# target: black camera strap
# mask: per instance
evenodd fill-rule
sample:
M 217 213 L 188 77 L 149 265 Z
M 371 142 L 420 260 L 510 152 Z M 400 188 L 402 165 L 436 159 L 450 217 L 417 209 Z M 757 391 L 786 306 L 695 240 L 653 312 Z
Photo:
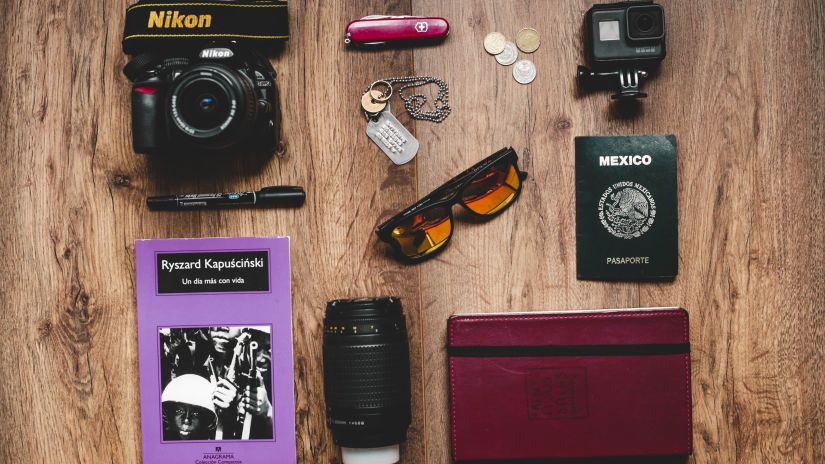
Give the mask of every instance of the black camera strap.
M 141 0 L 127 9 L 122 47 L 126 54 L 135 54 L 168 47 L 203 42 L 209 40 L 229 40 L 261 47 L 288 39 L 288 2 L 280 0 L 220 0 L 203 2 L 150 0 Z

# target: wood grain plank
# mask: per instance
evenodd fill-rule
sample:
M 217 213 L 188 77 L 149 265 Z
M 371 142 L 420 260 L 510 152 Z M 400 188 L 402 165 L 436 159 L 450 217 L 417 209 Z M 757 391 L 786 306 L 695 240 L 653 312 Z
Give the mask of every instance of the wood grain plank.
M 676 22 L 670 32 L 697 46 L 672 50 L 662 97 L 677 104 L 672 109 L 657 108 L 650 118 L 652 130 L 665 130 L 664 121 L 680 130 L 680 276 L 673 285 L 643 287 L 641 303 L 648 306 L 659 301 L 675 301 L 691 310 L 693 327 L 695 462 L 818 462 L 815 453 L 821 453 L 821 409 L 801 409 L 815 391 L 822 392 L 822 348 L 802 340 L 822 339 L 822 233 L 811 223 L 822 217 L 822 173 L 822 133 L 814 121 L 821 120 L 822 76 L 817 67 L 805 67 L 790 81 L 785 70 L 817 54 L 811 37 L 821 36 L 822 26 L 812 5 L 799 2 L 780 13 L 767 5 L 746 11 L 730 5 L 694 9 L 676 1 L 671 16 L 682 18 L 699 13 L 695 21 Z M 806 272 L 787 278 L 786 265 L 808 254 L 800 250 L 814 251 L 804 259 Z M 765 47 L 764 37 L 780 37 L 772 46 Z M 718 76 L 717 85 L 707 86 L 707 76 Z M 797 14 L 807 10 L 813 13 L 803 21 Z
M 107 22 L 107 15 L 121 15 L 125 5 L 42 2 L 37 9 L 23 2 L 3 2 L 4 24 L 9 17 L 3 40 L 4 129 L 1 136 L 3 151 L 3 195 L 16 201 L 4 203 L 4 236 L 11 237 L 3 248 L 3 259 L 17 260 L 3 298 L 3 373 L 14 373 L 15 380 L 0 385 L 4 423 L 9 425 L 0 445 L 0 454 L 5 462 L 46 462 L 50 457 L 59 462 L 103 462 L 127 455 L 135 456 L 139 446 L 139 418 L 137 408 L 136 371 L 132 304 L 133 292 L 128 249 L 110 235 L 114 228 L 108 227 L 126 216 L 110 202 L 108 181 L 100 167 L 108 164 L 103 131 L 119 125 L 126 105 L 110 104 L 110 98 L 125 102 L 125 94 L 113 97 L 104 82 L 114 75 L 119 24 Z

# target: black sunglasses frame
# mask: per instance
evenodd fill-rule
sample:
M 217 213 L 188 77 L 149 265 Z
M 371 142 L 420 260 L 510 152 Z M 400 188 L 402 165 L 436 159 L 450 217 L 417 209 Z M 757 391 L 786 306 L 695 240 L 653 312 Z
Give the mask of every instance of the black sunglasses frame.
M 508 209 L 521 195 L 522 188 L 521 182 L 513 198 L 506 206 L 491 214 L 480 214 L 471 210 L 461 200 L 462 194 L 471 181 L 491 167 L 504 161 L 511 161 L 518 174 L 520 181 L 523 182 L 527 177 L 527 172 L 521 170 L 518 165 L 518 155 L 512 147 L 503 148 L 482 160 L 436 189 L 403 211 L 378 226 L 375 231 L 379 238 L 391 246 L 400 260 L 409 263 L 415 263 L 423 261 L 432 257 L 443 251 L 452 239 L 454 229 L 451 225 L 450 235 L 443 244 L 437 250 L 415 257 L 410 257 L 404 254 L 399 243 L 393 239 L 391 233 L 395 227 L 415 214 L 431 209 L 442 207 L 447 209 L 451 223 L 455 223 L 452 208 L 455 204 L 459 204 L 472 215 L 479 218 L 490 219 L 496 217 Z

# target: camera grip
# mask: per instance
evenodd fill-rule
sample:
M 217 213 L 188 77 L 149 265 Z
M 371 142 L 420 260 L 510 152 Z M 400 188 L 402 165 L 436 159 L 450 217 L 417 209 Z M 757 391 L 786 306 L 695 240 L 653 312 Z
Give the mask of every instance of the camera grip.
M 139 153 L 151 153 L 159 150 L 163 144 L 164 136 L 161 122 L 162 118 L 162 109 L 163 93 L 157 82 L 135 82 L 132 91 L 131 99 L 132 111 L 132 137 L 134 150 Z

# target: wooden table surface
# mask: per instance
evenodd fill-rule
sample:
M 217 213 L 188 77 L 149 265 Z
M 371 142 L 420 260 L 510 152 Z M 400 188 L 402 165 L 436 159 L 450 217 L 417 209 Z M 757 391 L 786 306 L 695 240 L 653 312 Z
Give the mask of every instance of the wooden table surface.
M 292 260 L 297 446 L 300 463 L 340 463 L 339 452 L 326 428 L 322 398 L 321 329 L 325 302 L 335 298 L 392 294 L 401 296 L 410 326 L 414 412 L 402 463 L 449 463 L 448 402 L 445 337 L 446 319 L 453 313 L 679 305 L 689 309 L 691 321 L 695 463 L 813 463 L 825 461 L 825 348 L 825 257 L 823 253 L 825 84 L 825 7 L 822 1 L 753 2 L 666 1 L 669 55 L 637 117 L 609 110 L 607 92 L 579 96 L 572 77 L 581 58 L 580 27 L 588 1 L 293 1 L 290 5 L 291 41 L 274 61 L 282 94 L 284 146 L 277 157 L 257 162 L 246 159 L 207 165 L 154 160 L 133 153 L 130 141 L 129 83 L 120 72 L 127 60 L 120 48 L 125 1 L 0 0 L 0 258 L 5 270 L 0 288 L 0 456 L 4 463 L 62 463 L 141 462 L 133 243 L 139 238 L 286 235 L 292 237 Z M 577 282 L 575 278 L 574 135 L 673 133 L 678 138 L 680 273 L 673 284 Z M 378 223 L 486 155 L 506 145 L 513 145 L 530 175 L 518 204 L 488 224 L 459 223 L 451 247 L 437 259 L 414 267 L 396 263 L 371 232 Z M 400 167 L 392 165 L 365 136 L 358 100 L 366 85 L 380 77 L 432 74 L 448 81 L 453 112 L 442 124 L 411 121 L 394 101 L 394 111 L 422 143 L 415 161 Z M 350 51 L 342 43 L 345 23 L 368 14 L 439 15 L 451 20 L 451 36 L 441 46 L 380 52 Z M 147 194 L 244 190 L 274 184 L 305 186 L 309 199 L 302 209 L 151 213 L 143 206 Z M 484 35 L 497 29 L 510 38 L 525 25 L 539 30 L 543 45 L 532 57 L 539 75 L 531 85 L 521 86 L 481 48 Z

